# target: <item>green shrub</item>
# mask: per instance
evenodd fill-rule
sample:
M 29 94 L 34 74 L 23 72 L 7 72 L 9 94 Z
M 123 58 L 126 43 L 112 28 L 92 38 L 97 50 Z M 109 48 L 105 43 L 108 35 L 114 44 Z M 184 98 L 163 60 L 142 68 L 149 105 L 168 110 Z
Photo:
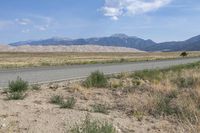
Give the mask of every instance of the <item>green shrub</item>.
M 25 97 L 24 93 L 20 92 L 11 92 L 13 93 L 9 93 L 7 96 L 8 100 L 21 100 L 25 98 Z
M 76 99 L 73 97 L 68 98 L 65 102 L 65 100 L 62 96 L 58 95 L 55 95 L 51 97 L 50 102 L 50 103 L 59 105 L 61 109 L 62 108 L 73 108 L 76 102 Z
M 27 82 L 23 80 L 19 77 L 16 77 L 18 78 L 14 81 L 10 81 L 8 87 L 8 89 L 10 93 L 15 92 L 23 92 L 27 90 L 28 88 L 28 82 Z
M 108 81 L 105 75 L 104 74 L 104 73 L 97 71 L 93 72 L 92 72 L 88 78 L 84 81 L 84 86 L 89 88 L 90 87 L 98 87 L 96 88 L 106 87 L 108 83 Z
M 71 97 L 66 100 L 68 101 L 62 101 L 60 104 L 60 108 L 70 108 L 70 109 L 74 107 L 76 103 L 76 99 L 73 97 Z
M 18 77 L 17 78 L 15 81 L 10 81 L 7 89 L 8 93 L 7 96 L 8 100 L 21 100 L 25 98 L 25 94 L 24 93 L 28 88 L 28 82 L 25 81 Z
M 93 106 L 93 111 L 95 112 L 107 114 L 110 113 L 108 111 L 108 107 L 107 109 L 106 105 L 102 104 L 96 104 L 94 105 Z
M 180 56 L 184 57 L 188 56 L 188 53 L 185 51 L 181 53 Z
M 70 131 L 73 133 L 116 133 L 116 131 L 112 124 L 110 124 L 106 122 L 102 123 L 97 121 L 93 121 L 93 123 L 88 116 L 87 116 L 83 124 L 81 125 L 76 126 L 75 128 Z
M 121 58 L 120 61 L 120 63 L 127 62 L 127 59 Z
M 55 95 L 50 98 L 50 103 L 55 104 L 59 104 L 63 103 L 64 99 L 63 97 L 58 95 Z

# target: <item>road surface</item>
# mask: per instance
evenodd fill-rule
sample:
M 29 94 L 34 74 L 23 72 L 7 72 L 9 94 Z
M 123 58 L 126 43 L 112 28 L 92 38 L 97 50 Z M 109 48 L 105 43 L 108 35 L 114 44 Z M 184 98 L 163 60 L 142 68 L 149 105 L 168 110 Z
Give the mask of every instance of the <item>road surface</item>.
M 96 70 L 102 71 L 106 74 L 110 74 L 117 73 L 134 71 L 147 69 L 164 68 L 176 65 L 183 64 L 191 63 L 195 62 L 200 61 L 200 58 L 182 58 L 184 59 L 163 60 L 156 61 L 136 62 L 132 63 L 112 64 L 105 64 L 85 65 L 64 66 L 54 67 L 33 68 L 9 69 L 0 70 L 0 87 L 5 87 L 7 86 L 9 81 L 14 80 L 18 77 L 18 76 L 32 84 L 33 83 L 44 83 L 60 81 L 75 79 L 83 78 L 87 77 L 90 73 Z

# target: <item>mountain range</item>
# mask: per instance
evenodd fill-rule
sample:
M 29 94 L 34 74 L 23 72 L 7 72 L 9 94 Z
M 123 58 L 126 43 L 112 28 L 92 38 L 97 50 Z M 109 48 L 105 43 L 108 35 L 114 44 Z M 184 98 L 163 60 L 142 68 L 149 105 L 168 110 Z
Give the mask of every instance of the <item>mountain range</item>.
M 196 36 L 184 41 L 175 41 L 169 42 L 157 43 L 150 39 L 147 40 L 133 36 L 128 36 L 124 34 L 116 34 L 106 37 L 99 37 L 83 39 L 83 38 L 78 39 L 62 38 L 55 37 L 53 38 L 41 40 L 37 40 L 23 41 L 18 42 L 9 44 L 9 45 L 14 46 L 21 46 L 25 45 L 38 46 L 55 46 L 62 45 L 66 46 L 73 45 L 90 45 L 109 46 L 121 47 L 132 48 L 137 49 L 143 51 L 147 51 L 151 52 L 158 51 L 200 51 L 200 35 Z

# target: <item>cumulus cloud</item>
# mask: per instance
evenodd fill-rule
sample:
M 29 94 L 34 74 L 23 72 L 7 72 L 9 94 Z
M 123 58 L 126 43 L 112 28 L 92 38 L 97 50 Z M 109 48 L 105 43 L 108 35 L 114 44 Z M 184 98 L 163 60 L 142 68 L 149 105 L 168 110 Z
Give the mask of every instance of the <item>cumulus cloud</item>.
M 173 0 L 105 0 L 105 4 L 102 10 L 105 16 L 111 17 L 114 20 L 118 20 L 120 16 L 122 16 L 126 14 L 130 14 L 133 15 L 143 13 L 149 12 L 160 8 L 170 3 Z

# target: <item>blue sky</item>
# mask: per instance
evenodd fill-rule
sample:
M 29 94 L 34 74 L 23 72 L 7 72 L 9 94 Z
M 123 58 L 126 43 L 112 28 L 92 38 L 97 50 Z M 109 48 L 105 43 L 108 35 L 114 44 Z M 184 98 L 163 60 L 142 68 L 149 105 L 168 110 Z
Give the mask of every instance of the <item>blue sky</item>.
M 0 0 L 0 43 L 7 43 L 24 40 L 39 39 L 54 37 L 84 38 L 91 37 L 108 36 L 117 33 L 124 33 L 128 35 L 140 37 L 146 39 L 152 39 L 157 42 L 175 40 L 184 40 L 193 36 L 200 34 L 200 0 Z

